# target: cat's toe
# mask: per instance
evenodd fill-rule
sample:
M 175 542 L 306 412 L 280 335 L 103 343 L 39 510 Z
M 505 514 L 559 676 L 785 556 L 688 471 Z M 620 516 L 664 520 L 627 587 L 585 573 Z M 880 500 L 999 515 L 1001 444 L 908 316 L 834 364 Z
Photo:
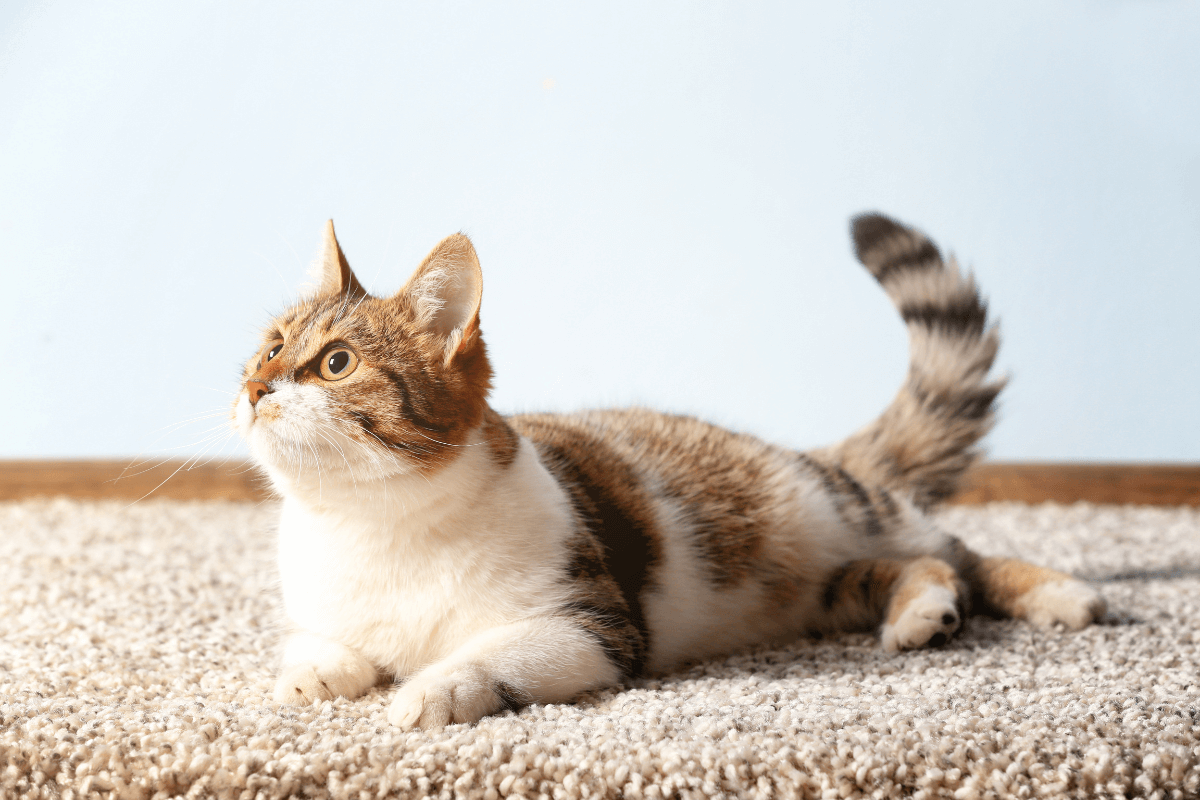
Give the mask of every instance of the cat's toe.
M 422 727 L 429 729 L 443 726 L 448 722 L 449 716 L 438 692 L 431 687 L 427 691 L 423 686 L 419 691 L 414 687 L 401 687 L 391 702 L 388 711 L 388 719 L 390 723 L 402 729 L 407 730 Z
M 456 723 L 473 723 L 485 716 L 501 709 L 504 703 L 483 670 L 475 667 L 463 667 L 448 673 L 420 673 L 412 677 L 398 689 L 389 707 L 388 714 L 389 722 L 403 729 L 434 729 Z
M 377 681 L 378 677 L 373 667 L 364 661 L 359 662 L 343 659 L 332 664 L 318 665 L 311 663 L 302 663 L 285 668 L 274 689 L 273 698 L 276 703 L 290 705 L 309 705 L 340 697 L 354 698 L 359 696 Z
M 1014 615 L 1041 627 L 1051 627 L 1059 623 L 1072 630 L 1077 630 L 1099 620 L 1107 610 L 1107 603 L 1092 587 L 1079 580 L 1060 580 L 1044 583 L 1028 591 L 1017 601 Z
M 274 701 L 282 705 L 308 705 L 333 699 L 335 694 L 327 682 L 320 677 L 315 667 L 311 665 L 298 665 L 285 670 L 276 683 L 273 694 Z
M 957 596 L 952 589 L 941 585 L 930 585 L 914 598 L 908 601 L 903 609 L 882 626 L 880 633 L 882 646 L 888 653 L 928 646 L 942 646 L 960 629 L 962 622 L 961 615 L 957 605 Z

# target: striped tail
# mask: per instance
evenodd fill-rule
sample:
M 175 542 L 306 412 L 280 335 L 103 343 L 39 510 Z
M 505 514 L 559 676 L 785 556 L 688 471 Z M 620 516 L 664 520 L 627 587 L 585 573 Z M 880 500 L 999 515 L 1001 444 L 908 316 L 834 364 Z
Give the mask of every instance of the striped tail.
M 981 455 L 976 445 L 994 424 L 994 401 L 1006 381 L 987 379 L 1000 343 L 997 328 L 988 324 L 986 307 L 971 276 L 962 276 L 953 258 L 945 262 L 936 246 L 923 234 L 878 214 L 864 214 L 853 219 L 851 229 L 857 256 L 886 291 L 906 322 L 910 344 L 910 366 L 904 383 L 891 405 L 873 422 L 839 444 L 813 454 L 832 461 L 861 480 L 910 495 L 918 506 L 925 509 L 953 495 L 965 470 Z

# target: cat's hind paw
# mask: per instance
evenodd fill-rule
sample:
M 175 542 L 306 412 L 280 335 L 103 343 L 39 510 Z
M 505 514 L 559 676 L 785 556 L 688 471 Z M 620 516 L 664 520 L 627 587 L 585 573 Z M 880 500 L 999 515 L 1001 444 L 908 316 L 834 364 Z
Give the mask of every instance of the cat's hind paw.
M 907 601 L 900 613 L 883 625 L 880 631 L 882 647 L 889 653 L 929 646 L 942 646 L 961 628 L 962 620 L 957 603 L 957 595 L 952 588 L 942 585 L 928 585 L 915 597 Z
M 465 664 L 449 671 L 428 669 L 409 678 L 396 692 L 389 707 L 388 721 L 403 729 L 434 729 L 456 723 L 473 723 L 514 703 L 503 685 L 495 683 L 483 668 Z
M 1080 580 L 1067 579 L 1044 582 L 1018 597 L 1014 607 L 1014 616 L 1026 620 L 1040 627 L 1050 627 L 1060 623 L 1070 630 L 1077 630 L 1099 620 L 1107 610 L 1107 602 L 1091 587 Z

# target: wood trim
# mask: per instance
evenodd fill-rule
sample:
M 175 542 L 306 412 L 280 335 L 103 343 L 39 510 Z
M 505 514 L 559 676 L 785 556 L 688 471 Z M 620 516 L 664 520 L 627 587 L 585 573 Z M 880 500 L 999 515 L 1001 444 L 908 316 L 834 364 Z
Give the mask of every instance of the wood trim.
M 144 498 L 159 498 L 201 500 L 261 500 L 271 496 L 265 484 L 250 462 L 243 460 L 224 460 L 188 467 L 187 462 L 178 460 L 144 463 L 122 460 L 0 460 L 0 500 L 16 500 L 40 496 L 65 496 L 82 499 L 116 499 L 134 501 Z
M 1200 506 L 1200 464 L 1154 464 L 1008 463 L 981 463 L 969 473 L 962 490 L 952 502 L 959 504 L 976 504 L 1004 500 L 1032 503 L 1048 502 L 1069 503 L 1081 501 L 1106 504 L 1176 505 Z
M 231 460 L 186 467 L 185 462 L 171 461 L 137 467 L 124 460 L 0 460 L 0 500 L 16 500 L 40 496 L 67 496 L 76 498 L 137 500 L 144 497 L 179 499 L 213 499 L 259 501 L 272 496 L 254 466 L 243 460 Z M 968 475 L 964 489 L 952 502 L 956 504 L 976 504 L 1004 500 L 1028 503 L 1085 501 L 1097 503 L 1200 506 L 1200 464 L 1128 464 L 1026 463 L 987 462 L 977 467 Z

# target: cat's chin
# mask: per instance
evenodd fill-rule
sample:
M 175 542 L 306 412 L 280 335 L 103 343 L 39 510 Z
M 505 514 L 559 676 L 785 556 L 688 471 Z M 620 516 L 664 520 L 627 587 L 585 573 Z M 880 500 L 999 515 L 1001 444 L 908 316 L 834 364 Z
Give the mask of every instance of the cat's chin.
M 252 457 L 279 484 L 300 488 L 310 483 L 317 487 L 332 482 L 359 483 L 380 480 L 416 471 L 416 465 L 402 456 L 372 442 L 363 442 L 346 435 L 335 424 L 313 420 L 327 416 L 327 410 L 319 400 L 299 395 L 309 403 L 297 403 L 282 390 L 277 397 L 262 400 L 258 409 L 253 408 L 244 392 L 236 404 L 233 421 L 235 428 L 249 446 Z M 291 394 L 297 394 L 293 386 Z
M 279 482 L 295 486 L 327 484 L 331 481 L 356 484 L 386 479 L 415 471 L 415 466 L 402 457 L 344 437 L 338 443 L 289 441 L 258 424 L 247 438 L 253 459 Z

